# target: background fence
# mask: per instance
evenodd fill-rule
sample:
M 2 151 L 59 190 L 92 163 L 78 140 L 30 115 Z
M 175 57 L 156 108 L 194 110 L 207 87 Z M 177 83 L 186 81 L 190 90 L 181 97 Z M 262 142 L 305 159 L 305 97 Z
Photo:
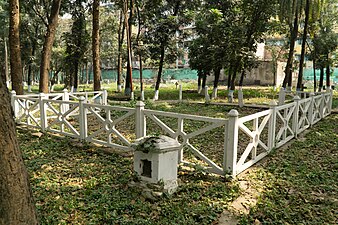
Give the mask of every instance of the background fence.
M 44 132 L 50 132 L 123 150 L 131 150 L 130 145 L 137 139 L 149 135 L 156 135 L 163 134 L 171 137 L 179 141 L 181 145 L 181 149 L 178 162 L 187 164 L 198 163 L 210 172 L 222 175 L 228 173 L 235 176 L 265 157 L 272 149 L 280 147 L 331 113 L 332 101 L 332 90 L 325 93 L 310 94 L 306 99 L 295 96 L 293 102 L 283 105 L 279 105 L 273 100 L 270 105 L 270 109 L 240 118 L 237 110 L 232 110 L 228 113 L 227 118 L 214 118 L 144 109 L 144 102 L 137 102 L 136 107 L 132 108 L 107 105 L 107 91 L 70 93 L 65 89 L 63 93 L 50 94 L 26 95 L 18 96 L 12 91 L 12 105 L 16 122 L 19 124 L 38 129 Z M 199 144 L 198 140 L 207 132 L 214 132 L 217 153 L 208 155 L 207 149 Z M 186 161 L 184 155 L 191 152 Z M 198 160 L 192 160 L 190 155 L 195 156 Z

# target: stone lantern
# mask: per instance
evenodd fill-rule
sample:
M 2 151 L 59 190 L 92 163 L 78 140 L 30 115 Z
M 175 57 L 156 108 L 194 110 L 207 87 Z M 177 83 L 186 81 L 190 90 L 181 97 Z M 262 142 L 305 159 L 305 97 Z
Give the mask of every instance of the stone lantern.
M 141 180 L 147 183 L 156 184 L 161 185 L 164 191 L 170 194 L 174 192 L 178 188 L 177 179 L 178 151 L 181 149 L 181 145 L 176 140 L 166 136 L 161 136 L 157 137 L 147 137 L 139 139 L 132 147 L 133 147 L 135 151 L 134 156 L 134 169 L 135 173 L 139 176 Z

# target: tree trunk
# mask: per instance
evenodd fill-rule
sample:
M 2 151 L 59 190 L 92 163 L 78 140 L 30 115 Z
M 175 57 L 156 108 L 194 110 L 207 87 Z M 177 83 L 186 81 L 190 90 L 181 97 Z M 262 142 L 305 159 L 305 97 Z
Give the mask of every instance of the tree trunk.
M 316 59 L 314 55 L 313 60 L 313 66 L 312 64 L 313 68 L 313 91 L 316 92 L 317 88 L 317 84 L 316 69 Z M 315 53 L 314 54 L 315 56 Z
M 5 37 L 4 39 L 4 44 L 5 60 L 4 64 L 5 62 L 4 71 L 6 84 L 7 86 L 7 82 L 8 83 L 10 79 L 9 78 L 8 63 L 8 57 L 7 42 Z
M 324 75 L 324 67 L 322 66 L 320 66 L 320 73 L 319 88 L 319 92 L 321 92 L 323 87 Z
M 120 19 L 118 33 L 118 58 L 117 75 L 117 91 L 120 92 L 122 91 L 122 63 L 123 65 L 122 58 L 122 46 L 124 38 L 125 22 L 124 24 L 123 17 L 123 13 L 124 12 L 120 11 Z
M 215 78 L 214 81 L 213 89 L 212 98 L 215 99 L 217 98 L 218 86 L 220 74 L 221 68 L 216 68 L 214 71 Z
M 326 85 L 327 89 L 330 88 L 331 84 L 330 83 L 330 66 L 327 62 L 326 68 Z M 328 61 L 328 55 L 327 57 L 327 61 Z
M 132 75 L 132 45 L 131 41 L 132 29 L 132 25 L 131 20 L 133 16 L 133 0 L 130 0 L 129 11 L 130 12 L 129 17 L 128 17 L 127 13 L 128 5 L 126 1 L 125 17 L 127 40 L 127 50 L 128 48 L 127 55 L 127 70 L 125 86 L 125 95 L 129 96 L 133 92 Z
M 290 45 L 287 63 L 285 70 L 285 77 L 283 81 L 283 88 L 286 88 L 287 83 L 291 90 L 292 84 L 292 71 L 293 59 L 295 44 L 296 38 L 297 40 L 298 28 L 298 6 L 296 10 L 295 9 L 295 14 L 294 23 L 292 28 L 290 28 L 291 33 L 290 40 Z
M 5 85 L 2 79 L 0 81 L 0 103 L 1 107 L 0 112 L 0 169 L 0 224 L 30 224 L 28 225 L 38 224 L 35 208 L 29 183 L 28 176 L 21 154 L 16 136 L 15 125 L 11 109 L 11 105 L 7 87 Z
M 201 85 L 203 77 L 203 73 L 200 71 L 198 71 L 198 89 L 197 90 L 198 94 L 200 94 L 202 89 Z
M 241 74 L 240 81 L 239 82 L 239 86 L 242 87 L 243 85 L 245 73 L 245 70 L 243 70 Z
M 27 75 L 28 81 L 28 92 L 31 92 L 32 78 L 32 63 L 34 63 L 30 60 L 28 67 L 28 77 Z M 34 43 L 33 42 L 31 54 L 31 58 L 33 58 L 35 56 L 36 44 Z
M 160 53 L 160 57 L 159 68 L 158 72 L 157 79 L 155 87 L 155 95 L 154 99 L 157 100 L 158 100 L 158 94 L 161 81 L 162 77 L 162 73 L 164 62 L 165 49 L 165 45 L 163 44 L 162 44 Z
M 47 31 L 45 35 L 45 39 L 42 52 L 40 70 L 40 76 L 39 91 L 44 93 L 48 93 L 48 86 L 49 78 L 50 64 L 52 49 L 53 44 L 58 23 L 58 18 L 61 4 L 61 0 L 53 0 L 51 11 L 51 13 L 48 19 L 48 22 Z
M 305 54 L 306 46 L 307 32 L 308 26 L 309 16 L 310 0 L 306 0 L 305 17 L 304 27 L 302 40 L 301 55 L 299 66 L 299 71 L 297 83 L 297 90 L 299 91 L 303 91 L 303 85 L 302 87 L 303 79 L 303 71 Z
M 22 95 L 24 93 L 23 90 L 23 83 L 22 66 L 21 57 L 20 40 L 19 29 L 20 23 L 19 0 L 10 0 L 10 20 L 9 37 L 10 59 L 11 78 L 12 84 L 12 89 L 15 90 L 18 95 Z
M 94 86 L 94 91 L 100 91 L 101 89 L 101 82 L 100 84 L 101 79 L 100 58 L 100 43 L 99 28 L 100 30 L 99 23 L 99 19 L 100 11 L 99 13 L 100 1 L 98 0 L 94 0 L 93 5 L 93 20 L 92 41 L 92 48 L 93 60 Z

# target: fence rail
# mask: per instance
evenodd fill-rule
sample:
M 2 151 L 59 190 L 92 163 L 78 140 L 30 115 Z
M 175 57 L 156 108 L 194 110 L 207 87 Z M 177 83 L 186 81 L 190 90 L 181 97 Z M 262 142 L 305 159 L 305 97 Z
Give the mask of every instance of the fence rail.
M 66 90 L 62 93 L 17 96 L 13 91 L 11 101 L 16 122 L 31 127 L 47 132 L 52 132 L 90 142 L 123 150 L 131 150 L 130 145 L 137 139 L 153 133 L 152 129 L 155 125 L 163 133 L 179 141 L 181 145 L 181 149 L 179 153 L 179 162 L 186 163 L 183 150 L 188 149 L 203 165 L 210 172 L 222 175 L 228 173 L 235 176 L 265 157 L 272 149 L 281 147 L 302 132 L 330 114 L 332 109 L 332 90 L 325 93 L 310 93 L 308 98 L 294 97 L 294 101 L 288 104 L 278 106 L 276 101 L 271 102 L 270 109 L 240 118 L 237 110 L 231 110 L 228 114 L 228 118 L 215 118 L 184 114 L 167 112 L 145 109 L 143 102 L 137 102 L 136 107 L 132 108 L 107 105 L 107 92 L 70 93 Z M 222 163 L 217 163 L 206 154 L 206 149 L 200 146 L 195 146 L 191 140 L 209 132 L 221 132 L 222 138 L 218 139 L 224 146 L 219 148 L 223 153 Z M 191 121 L 203 124 L 192 130 L 187 126 Z

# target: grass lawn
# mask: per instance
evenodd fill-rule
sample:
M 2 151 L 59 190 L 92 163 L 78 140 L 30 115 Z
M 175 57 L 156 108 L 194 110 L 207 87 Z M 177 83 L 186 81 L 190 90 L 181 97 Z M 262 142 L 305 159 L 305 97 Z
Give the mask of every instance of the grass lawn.
M 142 196 L 142 189 L 127 186 L 134 178 L 132 171 L 132 155 L 128 153 L 119 153 L 106 148 L 95 147 L 90 145 L 80 145 L 71 139 L 54 137 L 47 135 L 40 137 L 35 136 L 30 132 L 18 129 L 18 133 L 24 155 L 24 159 L 29 171 L 31 184 L 36 202 L 37 210 L 42 224 L 210 224 L 217 220 L 218 215 L 227 207 L 227 203 L 231 201 L 239 195 L 239 188 L 236 182 L 227 180 L 223 177 L 211 176 L 200 171 L 195 172 L 180 170 L 179 174 L 180 182 L 180 189 L 171 196 L 164 196 L 159 201 L 153 202 Z
M 241 224 L 252 224 L 259 221 L 263 224 L 338 224 L 338 114 L 334 114 L 321 121 L 312 128 L 305 136 L 294 142 L 291 146 L 275 151 L 253 174 L 251 178 L 254 182 L 263 183 L 263 191 L 257 205 L 250 210 L 250 214 L 241 217 Z
M 215 224 L 219 216 L 242 192 L 239 183 L 239 179 L 229 180 L 223 177 L 210 175 L 199 169 L 193 171 L 181 168 L 179 172 L 180 186 L 178 191 L 171 196 L 163 196 L 159 201 L 152 201 L 142 195 L 142 190 L 128 185 L 135 179 L 132 170 L 132 153 L 120 152 L 110 148 L 100 147 L 89 144 L 81 144 L 76 140 L 48 135 L 38 136 L 36 132 L 18 129 L 18 135 L 25 162 L 29 171 L 31 184 L 36 203 L 37 210 L 42 224 Z M 262 183 L 264 188 L 257 205 L 252 208 L 249 215 L 240 216 L 240 224 L 247 224 L 259 223 L 268 224 L 337 224 L 338 220 L 337 180 L 338 119 L 338 115 L 334 114 L 321 121 L 312 128 L 310 132 L 287 148 L 276 150 L 246 178 L 253 182 Z M 153 103 L 148 100 L 148 108 L 167 111 L 185 113 L 224 118 L 227 112 L 234 107 L 211 105 L 176 103 Z M 240 114 L 245 115 L 253 112 L 252 109 L 242 108 Z M 258 90 L 252 92 L 251 96 L 258 96 L 262 93 L 271 93 Z M 336 91 L 333 105 L 338 106 L 338 96 Z M 209 145 L 210 139 L 206 135 L 202 141 Z M 174 97 L 175 91 L 167 91 Z M 134 101 L 125 105 L 134 106 Z

